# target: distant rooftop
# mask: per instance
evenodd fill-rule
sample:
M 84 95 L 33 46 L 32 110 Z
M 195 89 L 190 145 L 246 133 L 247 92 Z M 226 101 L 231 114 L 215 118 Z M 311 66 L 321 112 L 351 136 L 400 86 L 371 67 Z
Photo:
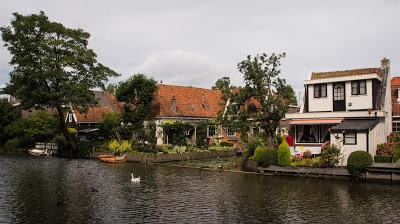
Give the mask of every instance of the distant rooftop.
M 382 76 L 382 73 L 380 68 L 360 68 L 362 69 L 345 70 L 341 71 L 321 72 L 313 72 L 311 76 L 311 80 L 323 79 L 332 78 L 342 77 L 351 76 L 355 76 L 372 74 L 376 74 L 380 76 Z

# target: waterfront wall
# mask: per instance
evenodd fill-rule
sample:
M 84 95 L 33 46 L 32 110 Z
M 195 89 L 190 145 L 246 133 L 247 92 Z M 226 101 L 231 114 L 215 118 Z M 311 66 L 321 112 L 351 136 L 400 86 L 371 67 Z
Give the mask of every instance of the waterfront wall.
M 191 152 L 182 153 L 168 154 L 159 154 L 155 155 L 151 154 L 126 154 L 126 159 L 128 162 L 149 163 L 159 163 L 175 161 L 192 160 L 210 158 L 212 158 L 234 156 L 236 155 L 236 150 L 231 150 L 227 151 L 213 151 Z M 97 153 L 97 152 L 93 154 L 93 157 L 98 158 L 96 157 L 100 154 L 106 154 L 104 153 Z

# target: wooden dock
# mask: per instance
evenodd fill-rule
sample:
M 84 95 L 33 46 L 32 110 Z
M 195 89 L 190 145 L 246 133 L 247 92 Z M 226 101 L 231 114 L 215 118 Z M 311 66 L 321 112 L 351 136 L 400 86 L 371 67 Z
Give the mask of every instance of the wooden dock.
M 281 175 L 286 176 L 309 177 L 319 178 L 336 179 L 351 179 L 352 177 L 348 171 L 346 167 L 326 168 L 302 167 L 289 167 L 270 166 L 266 167 L 258 167 L 259 174 L 268 175 Z M 400 163 L 375 163 L 370 167 L 368 167 L 366 172 L 357 177 L 362 180 L 375 182 L 379 182 L 400 183 Z

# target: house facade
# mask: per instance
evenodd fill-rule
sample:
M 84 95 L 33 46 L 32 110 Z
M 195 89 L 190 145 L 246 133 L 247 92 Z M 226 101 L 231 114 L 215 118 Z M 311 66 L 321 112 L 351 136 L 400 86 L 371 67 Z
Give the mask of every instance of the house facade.
M 392 121 L 393 119 L 392 128 L 392 132 L 395 133 L 400 133 L 400 77 L 393 77 L 391 81 L 391 94 L 392 100 L 391 98 L 392 106 Z
M 290 134 L 294 136 L 296 149 L 298 151 L 310 150 L 314 154 L 320 154 L 322 145 L 327 143 L 338 146 L 341 150 L 343 156 L 342 165 L 346 165 L 347 159 L 350 153 L 357 150 L 361 150 L 369 152 L 373 157 L 376 153 L 377 144 L 386 142 L 387 136 L 392 132 L 392 108 L 389 70 L 390 66 L 389 60 L 384 58 L 381 62 L 381 67 L 377 68 L 368 68 L 340 71 L 312 73 L 310 78 L 304 81 L 305 94 L 303 103 L 299 113 L 288 113 L 286 116 L 290 126 Z
M 224 103 L 221 97 L 222 95 L 220 91 L 216 90 L 193 87 L 159 84 L 155 97 L 155 105 L 156 115 L 154 119 L 156 126 L 156 145 L 169 144 L 168 133 L 164 132 L 162 125 L 166 122 L 175 122 L 177 121 L 190 124 L 194 126 L 194 131 L 186 133 L 188 142 L 195 145 L 197 133 L 196 125 L 202 121 L 216 120 L 219 112 L 224 109 Z M 209 141 L 220 135 L 230 136 L 234 137 L 235 133 L 210 124 L 207 128 L 207 136 Z

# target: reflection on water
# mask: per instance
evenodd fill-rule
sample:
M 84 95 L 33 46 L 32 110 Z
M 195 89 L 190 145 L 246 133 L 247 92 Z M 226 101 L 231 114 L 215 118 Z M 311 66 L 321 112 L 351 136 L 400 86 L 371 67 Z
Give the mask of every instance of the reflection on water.
M 106 164 L 96 161 L 4 156 L 0 156 L 0 223 L 285 223 L 289 222 L 296 223 L 400 223 L 400 187 L 395 185 L 352 183 L 343 181 L 274 177 L 163 166 L 156 166 L 130 163 L 124 164 Z M 141 177 L 141 183 L 133 184 L 130 180 L 130 173 Z

